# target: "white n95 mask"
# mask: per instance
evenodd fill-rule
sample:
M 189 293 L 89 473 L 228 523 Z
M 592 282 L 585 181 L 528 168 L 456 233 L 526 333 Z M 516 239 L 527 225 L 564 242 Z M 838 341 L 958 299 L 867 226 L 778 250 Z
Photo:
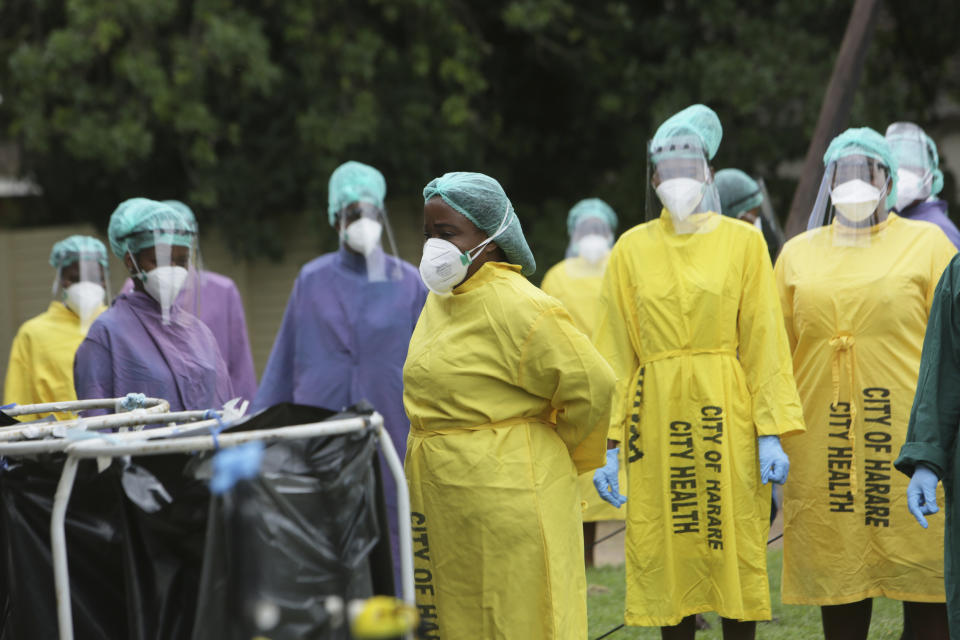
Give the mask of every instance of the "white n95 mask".
M 144 277 L 144 290 L 158 302 L 165 313 L 172 307 L 187 280 L 188 272 L 186 268 L 178 266 L 160 266 L 146 273 Z
M 704 182 L 690 178 L 671 178 L 660 183 L 656 188 L 656 193 L 664 207 L 678 220 L 684 220 L 696 209 L 703 197 L 706 186 Z
M 897 197 L 895 208 L 900 212 L 914 201 L 926 198 L 929 194 L 930 185 L 923 177 L 912 171 L 904 169 L 898 169 L 898 176 Z
M 592 265 L 598 264 L 610 253 L 610 242 L 607 237 L 597 234 L 588 234 L 581 238 L 577 244 L 578 255 Z
M 88 281 L 81 281 L 71 285 L 64 290 L 64 304 L 79 317 L 82 331 L 86 332 L 97 310 L 103 305 L 105 290 L 101 285 Z
M 383 228 L 381 223 L 369 218 L 361 217 L 348 225 L 344 231 L 344 239 L 350 248 L 359 253 L 365 256 L 370 255 L 376 248 L 379 244 Z
M 872 184 L 859 179 L 855 179 L 838 184 L 831 192 L 831 199 L 834 207 L 848 220 L 855 223 L 862 222 L 870 217 L 876 210 L 882 195 L 881 190 Z

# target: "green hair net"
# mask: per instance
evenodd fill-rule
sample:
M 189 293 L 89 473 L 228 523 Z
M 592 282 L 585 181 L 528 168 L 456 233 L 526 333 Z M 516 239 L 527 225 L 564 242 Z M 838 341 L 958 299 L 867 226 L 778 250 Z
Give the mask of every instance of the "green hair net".
M 758 183 L 746 173 L 738 169 L 726 169 L 715 172 L 714 181 L 717 187 L 721 203 L 722 214 L 731 217 L 737 218 L 743 213 L 759 206 L 763 201 L 763 193 Z
M 191 225 L 192 224 L 196 229 L 198 225 L 195 214 L 190 207 L 181 201 L 177 200 L 164 200 L 162 203 L 174 209 L 183 215 Z
M 939 168 L 939 157 L 936 145 L 932 139 L 915 123 L 902 122 L 889 125 L 885 136 L 900 166 L 924 167 L 929 165 L 933 167 L 930 195 L 937 195 L 942 191 L 944 184 L 944 174 Z M 905 139 L 912 140 L 914 136 L 925 144 L 928 154 L 928 158 L 911 157 L 917 152 L 914 144 L 904 145 L 898 144 L 898 140 Z M 903 135 L 912 130 L 912 134 Z
M 651 148 L 655 159 L 660 150 L 668 146 L 669 141 L 681 137 L 694 136 L 699 139 L 708 159 L 712 160 L 718 150 L 722 137 L 722 126 L 716 113 L 706 105 L 696 104 L 686 108 L 672 116 L 662 123 L 656 132 L 651 143 Z
M 356 202 L 364 202 L 372 204 L 382 210 L 386 193 L 386 182 L 380 171 L 373 167 L 356 161 L 348 161 L 337 168 L 331 175 L 328 187 L 328 215 L 331 226 L 336 226 L 337 214 L 345 207 Z
M 578 221 L 588 218 L 597 218 L 606 222 L 612 231 L 616 230 L 618 223 L 618 218 L 614 210 L 605 202 L 598 198 L 588 198 L 580 201 L 573 206 L 569 212 L 567 220 L 568 234 L 572 236 Z
M 897 173 L 898 163 L 887 140 L 879 133 L 868 127 L 848 129 L 832 140 L 824 156 L 824 165 L 828 166 L 833 162 L 852 155 L 861 155 L 874 158 L 887 168 L 891 183 L 891 187 L 886 199 L 886 206 L 889 210 L 896 203 L 898 178 Z
M 450 206 L 463 215 L 488 236 L 492 236 L 500 228 L 506 211 L 509 218 L 507 226 L 494 241 L 503 251 L 509 262 L 521 265 L 523 274 L 529 276 L 537 270 L 535 260 L 523 234 L 519 220 L 507 196 L 499 182 L 485 174 L 470 172 L 451 172 L 430 181 L 423 190 L 424 203 L 439 196 Z
M 88 259 L 95 259 L 104 267 L 108 267 L 106 248 L 100 240 L 89 236 L 74 235 L 54 244 L 51 252 L 49 262 L 53 268 L 63 268 L 76 262 L 82 257 Z
M 134 198 L 121 202 L 111 216 L 108 228 L 108 234 L 111 248 L 115 255 L 122 259 L 128 251 L 133 254 L 159 243 L 191 247 L 196 233 L 195 226 L 175 209 L 161 202 L 143 198 Z

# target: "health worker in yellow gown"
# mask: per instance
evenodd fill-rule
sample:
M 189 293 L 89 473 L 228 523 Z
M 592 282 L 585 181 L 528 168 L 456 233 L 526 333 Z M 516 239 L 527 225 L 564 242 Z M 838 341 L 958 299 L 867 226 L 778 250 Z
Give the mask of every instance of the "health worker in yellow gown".
M 619 378 L 611 435 L 626 447 L 629 498 L 626 503 L 626 624 L 637 626 L 660 626 L 663 638 L 694 638 L 696 613 L 715 611 L 723 618 L 724 638 L 754 638 L 756 621 L 772 617 L 765 560 L 772 482 L 784 483 L 790 465 L 778 437 L 804 428 L 770 261 L 761 231 L 718 213 L 719 202 L 709 163 L 718 149 L 723 130 L 717 115 L 705 105 L 693 105 L 662 123 L 651 142 L 652 184 L 663 206 L 658 218 L 623 233 L 610 254 L 601 296 L 601 312 L 593 339 Z M 618 461 L 614 458 L 595 474 L 595 483 L 607 499 Z
M 105 308 L 108 263 L 105 246 L 97 239 L 88 236 L 74 235 L 54 244 L 50 257 L 50 264 L 57 270 L 53 287 L 54 299 L 45 312 L 23 323 L 13 341 L 4 389 L 4 403 L 31 404 L 76 400 L 73 373 L 74 356 L 92 322 Z M 21 416 L 18 420 L 25 421 L 43 416 Z M 57 413 L 59 419 L 69 419 L 69 414 Z
M 610 250 L 614 242 L 618 219 L 613 208 L 599 198 L 588 198 L 577 202 L 567 215 L 567 227 L 570 240 L 565 259 L 548 270 L 541 284 L 542 291 L 561 301 L 572 317 L 575 325 L 589 337 L 595 329 L 602 280 Z M 582 474 L 578 480 L 583 508 L 585 561 L 587 566 L 593 566 L 593 545 L 596 538 L 596 521 L 623 520 L 625 511 L 602 500 L 594 487 L 591 474 Z M 625 466 L 620 469 L 618 491 L 626 491 Z
M 430 292 L 411 339 L 404 371 L 404 405 L 411 424 L 405 464 L 411 499 L 417 605 L 429 638 L 583 639 L 587 631 L 586 587 L 577 474 L 589 472 L 604 463 L 614 379 L 612 370 L 558 301 L 544 293 L 524 278 L 535 271 L 535 263 L 509 199 L 497 181 L 483 174 L 456 172 L 434 179 L 424 188 L 424 250 L 419 272 Z
M 784 487 L 784 530 L 783 603 L 820 606 L 826 639 L 859 640 L 867 637 L 873 597 L 884 597 L 909 602 L 906 607 L 916 638 L 946 638 L 946 615 L 943 579 L 943 521 L 934 521 L 929 529 L 918 531 L 906 506 L 907 478 L 894 470 L 893 463 L 905 438 L 920 364 L 923 339 L 937 281 L 956 250 L 941 230 L 932 223 L 908 220 L 890 212 L 897 198 L 897 162 L 885 137 L 869 128 L 849 129 L 833 140 L 824 157 L 825 173 L 808 231 L 787 243 L 777 261 L 776 276 L 793 356 L 793 363 L 808 431 L 783 443 L 794 465 L 790 483 Z

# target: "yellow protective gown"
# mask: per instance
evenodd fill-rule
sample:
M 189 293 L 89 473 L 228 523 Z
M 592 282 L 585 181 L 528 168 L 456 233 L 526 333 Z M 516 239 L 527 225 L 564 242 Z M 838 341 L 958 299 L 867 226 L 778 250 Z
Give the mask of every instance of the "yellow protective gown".
M 4 403 L 29 404 L 76 400 L 73 378 L 73 367 L 75 352 L 86 335 L 81 330 L 79 317 L 59 301 L 52 301 L 45 312 L 23 323 L 13 340 L 4 389 Z M 17 418 L 22 421 L 43 417 L 25 415 Z M 70 419 L 70 414 L 56 413 L 58 419 Z
M 761 484 L 757 447 L 758 435 L 780 435 L 804 429 L 770 260 L 760 231 L 739 221 L 712 213 L 692 216 L 699 233 L 677 235 L 666 210 L 657 220 L 637 226 L 622 236 L 613 249 L 604 281 L 599 322 L 593 339 L 619 378 L 611 430 L 626 440 L 628 495 L 626 519 L 626 624 L 640 626 L 672 626 L 693 613 L 712 611 L 731 619 L 760 620 L 771 616 L 766 568 L 766 541 L 769 528 L 770 486 Z
M 905 437 L 918 374 L 924 333 L 937 281 L 956 249 L 935 225 L 891 216 L 856 246 L 835 246 L 832 226 L 808 232 L 788 242 L 777 262 L 776 275 L 793 355 L 793 365 L 808 427 L 807 433 L 782 441 L 791 461 L 790 476 L 784 488 L 784 554 L 782 596 L 786 604 L 841 605 L 876 596 L 920 602 L 944 602 L 943 545 L 943 518 L 929 518 L 930 528 L 920 529 L 906 507 L 907 478 L 892 467 Z
M 560 300 L 571 315 L 576 327 L 588 336 L 592 336 L 596 323 L 602 282 L 607 260 L 597 265 L 591 265 L 581 257 L 571 257 L 547 270 L 540 288 L 546 293 Z M 587 522 L 607 520 L 624 520 L 626 508 L 617 509 L 602 499 L 593 484 L 593 473 L 578 475 L 578 483 L 583 509 L 583 520 Z M 626 495 L 627 488 L 625 458 L 623 450 L 621 450 L 619 479 L 621 495 Z
M 449 296 L 430 294 L 414 331 L 404 369 L 404 404 L 411 423 L 405 467 L 410 489 L 418 610 L 428 629 L 427 638 L 580 639 L 586 636 L 587 620 L 582 529 L 576 475 L 603 465 L 615 378 L 611 369 L 559 303 L 521 277 L 520 266 L 488 262 Z

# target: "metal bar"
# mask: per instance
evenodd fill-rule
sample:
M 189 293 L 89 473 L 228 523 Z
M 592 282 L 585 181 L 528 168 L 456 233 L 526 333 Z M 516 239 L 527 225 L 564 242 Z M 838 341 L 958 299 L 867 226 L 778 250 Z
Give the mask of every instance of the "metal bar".
M 55 495 L 51 518 L 50 531 L 57 609 L 57 614 L 60 640 L 73 640 L 73 629 L 69 572 L 65 534 L 65 515 L 74 484 L 79 460 L 74 457 L 68 457 L 64 465 Z
M 117 402 L 125 398 L 115 398 L 113 399 L 95 399 L 21 405 L 17 405 L 3 411 L 7 416 L 14 417 L 21 415 L 31 415 L 41 413 L 75 412 L 92 409 L 115 409 Z M 145 405 L 142 409 L 155 411 L 160 405 L 167 405 L 165 410 L 169 410 L 169 404 L 166 400 L 155 398 L 146 398 Z
M 415 607 L 412 537 L 410 525 L 411 520 L 409 492 L 403 467 L 395 447 L 386 429 L 381 425 L 379 429 L 379 438 L 381 449 L 395 481 L 397 498 L 397 517 L 399 521 L 399 548 L 401 556 L 401 587 L 404 601 Z
M 87 431 L 127 427 L 141 427 L 148 424 L 158 424 L 183 421 L 192 421 L 201 419 L 206 411 L 164 412 L 154 412 L 147 410 L 134 410 L 136 411 L 57 422 L 39 422 L 0 428 L 0 443 L 24 440 L 35 440 L 51 436 L 73 429 L 79 429 Z

